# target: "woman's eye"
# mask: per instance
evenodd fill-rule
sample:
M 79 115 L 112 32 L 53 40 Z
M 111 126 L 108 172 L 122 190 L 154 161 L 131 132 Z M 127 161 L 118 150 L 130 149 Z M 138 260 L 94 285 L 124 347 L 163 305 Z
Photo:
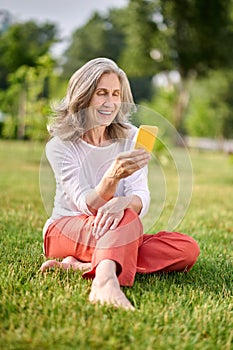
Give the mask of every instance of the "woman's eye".
M 96 94 L 98 96 L 104 96 L 108 94 L 108 92 L 104 91 L 97 91 Z M 113 91 L 112 96 L 117 97 L 121 96 L 120 95 L 120 92 L 118 91 L 115 92 L 114 93 Z

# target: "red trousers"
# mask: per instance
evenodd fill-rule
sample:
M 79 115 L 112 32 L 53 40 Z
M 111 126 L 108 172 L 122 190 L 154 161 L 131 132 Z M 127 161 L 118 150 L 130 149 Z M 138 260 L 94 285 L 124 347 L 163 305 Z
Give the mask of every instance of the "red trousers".
M 134 211 L 127 209 L 124 216 L 119 225 L 115 230 L 110 230 L 103 236 L 97 240 L 92 235 L 92 224 L 95 217 L 85 215 L 69 217 L 64 217 L 51 224 L 48 228 L 44 238 L 44 248 L 46 257 L 53 258 L 63 258 L 68 256 L 72 256 L 83 262 L 92 262 L 92 270 L 82 274 L 86 278 L 93 278 L 95 274 L 95 269 L 99 262 L 105 259 L 115 260 L 117 267 L 117 274 L 120 285 L 125 286 L 131 286 L 133 285 L 136 272 L 141 273 L 166 272 L 177 271 L 188 271 L 193 266 L 197 259 L 200 252 L 197 244 L 195 240 L 187 235 L 176 232 L 172 232 L 162 231 L 155 234 L 143 234 L 142 224 L 138 216 Z

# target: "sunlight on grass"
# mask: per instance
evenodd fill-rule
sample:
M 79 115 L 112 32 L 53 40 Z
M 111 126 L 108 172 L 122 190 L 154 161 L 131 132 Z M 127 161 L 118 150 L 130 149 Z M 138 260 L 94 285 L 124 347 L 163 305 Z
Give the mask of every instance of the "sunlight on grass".
M 0 142 L 1 171 L 0 175 L 1 209 L 0 231 L 1 235 L 1 275 L 0 280 L 1 302 L 0 307 L 1 323 L 0 328 L 1 334 L 0 345 L 1 349 L 83 350 L 92 349 L 119 349 L 168 350 L 172 349 L 187 350 L 231 350 L 233 346 L 233 333 L 232 329 L 233 309 L 232 293 L 233 287 L 233 265 L 232 246 L 233 229 L 232 214 L 233 192 L 233 165 L 228 156 L 223 154 L 191 151 L 191 155 L 194 175 L 192 199 L 185 217 L 176 229 L 192 236 L 198 241 L 201 249 L 200 259 L 189 274 L 150 275 L 137 275 L 133 288 L 123 288 L 127 296 L 137 309 L 134 313 L 109 307 L 89 304 L 88 298 L 91 282 L 82 279 L 80 273 L 69 271 L 51 271 L 42 276 L 38 269 L 44 260 L 42 253 L 42 237 L 41 230 L 47 215 L 42 203 L 39 187 L 39 167 L 44 145 L 19 142 Z M 165 226 L 176 195 L 177 182 L 174 178 L 174 168 L 168 164 L 164 170 L 169 192 L 156 228 Z M 157 183 L 156 163 L 151 163 L 150 184 L 152 191 L 151 211 L 143 224 L 149 228 L 154 222 L 153 209 L 156 213 L 160 189 Z

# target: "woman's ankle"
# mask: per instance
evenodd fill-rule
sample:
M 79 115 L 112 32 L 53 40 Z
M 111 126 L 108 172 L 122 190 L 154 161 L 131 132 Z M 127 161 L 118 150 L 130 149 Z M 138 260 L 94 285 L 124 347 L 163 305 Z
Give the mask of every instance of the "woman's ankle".
M 116 262 L 112 260 L 108 259 L 104 259 L 106 260 L 103 260 L 97 265 L 95 273 L 95 281 L 103 282 L 105 283 L 110 280 L 113 279 L 117 279 L 116 272 Z

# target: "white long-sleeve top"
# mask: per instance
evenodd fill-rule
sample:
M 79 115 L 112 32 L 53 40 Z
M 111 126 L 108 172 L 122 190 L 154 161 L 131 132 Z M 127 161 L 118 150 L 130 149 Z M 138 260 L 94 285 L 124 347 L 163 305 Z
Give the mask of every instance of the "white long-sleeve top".
M 132 149 L 135 143 L 135 137 L 138 129 L 134 126 L 130 125 L 127 138 L 110 144 L 102 147 L 95 146 L 87 143 L 81 139 L 75 142 L 61 140 L 59 137 L 55 136 L 46 144 L 46 155 L 54 173 L 56 184 L 56 192 L 54 200 L 54 205 L 51 217 L 46 222 L 43 230 L 44 234 L 49 225 L 55 220 L 65 216 L 75 216 L 83 214 L 93 215 L 88 208 L 86 201 L 86 197 L 88 192 L 93 190 L 99 182 L 108 168 L 119 153 Z M 135 195 L 139 196 L 142 202 L 142 208 L 140 214 L 141 219 L 148 211 L 150 202 L 150 196 L 147 177 L 148 173 L 147 167 L 144 167 L 133 174 L 125 178 L 120 180 L 114 196 L 122 196 Z

